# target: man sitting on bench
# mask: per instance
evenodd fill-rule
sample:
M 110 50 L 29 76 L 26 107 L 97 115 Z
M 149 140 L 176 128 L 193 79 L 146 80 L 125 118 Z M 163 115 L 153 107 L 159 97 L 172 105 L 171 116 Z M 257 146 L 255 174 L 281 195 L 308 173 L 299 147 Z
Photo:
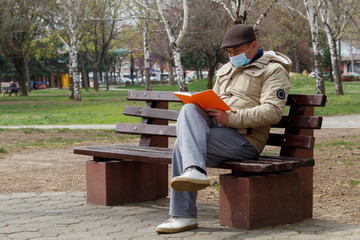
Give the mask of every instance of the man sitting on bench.
M 221 47 L 225 48 L 231 60 L 218 71 L 215 85 L 213 90 L 230 106 L 231 110 L 227 112 L 216 109 L 209 109 L 205 111 L 197 105 L 191 104 L 184 105 L 177 120 L 177 139 L 175 143 L 172 160 L 172 173 L 170 207 L 169 213 L 170 219 L 157 226 L 156 231 L 160 233 L 174 233 L 197 228 L 197 212 L 196 203 L 197 191 L 207 187 L 210 183 L 206 175 L 206 164 L 216 165 L 225 160 L 233 160 L 257 159 L 265 146 L 269 133 L 271 125 L 280 122 L 287 99 L 290 83 L 289 73 L 291 68 L 291 60 L 283 54 L 258 49 L 254 29 L 250 26 L 239 24 L 230 28 L 225 34 Z
M 5 92 L 9 94 L 10 97 L 12 93 L 16 93 L 15 94 L 17 97 L 18 89 L 17 84 L 13 81 L 11 81 L 9 88 L 9 89 Z M 6 93 L 2 94 L 5 95 L 5 94 Z

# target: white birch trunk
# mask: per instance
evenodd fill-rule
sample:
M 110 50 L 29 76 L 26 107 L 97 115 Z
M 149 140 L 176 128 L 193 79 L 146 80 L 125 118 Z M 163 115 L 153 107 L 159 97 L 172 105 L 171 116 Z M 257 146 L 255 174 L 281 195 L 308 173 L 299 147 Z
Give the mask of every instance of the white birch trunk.
M 71 60 L 71 66 L 70 66 L 72 74 L 73 84 L 74 100 L 77 101 L 81 101 L 80 82 L 78 67 L 78 54 L 76 45 L 72 45 L 70 48 L 70 55 L 69 53 Z
M 144 55 L 144 60 L 145 78 L 145 90 L 147 91 L 151 91 L 150 72 L 150 67 L 149 40 L 149 17 L 148 0 L 145 0 L 144 5 L 145 3 L 146 8 L 144 9 L 145 13 L 144 27 L 143 31 L 143 35 Z
M 319 28 L 318 23 L 317 10 L 312 1 L 313 0 L 304 0 L 304 4 L 306 9 L 307 16 L 310 27 L 312 39 L 312 45 L 314 53 L 315 76 L 316 80 L 316 93 L 319 94 L 325 94 L 325 88 L 324 79 L 322 74 L 321 65 L 320 43 L 319 34 Z
M 78 66 L 78 53 L 79 45 L 78 47 L 79 39 L 78 30 L 76 26 L 78 26 L 76 17 L 76 13 L 74 13 L 76 5 L 70 0 L 68 0 L 63 3 L 64 5 L 64 10 L 65 14 L 64 14 L 67 18 L 67 22 L 66 26 L 68 34 L 69 40 L 69 45 L 68 43 L 69 51 L 69 58 L 70 66 L 69 70 L 70 78 L 70 85 L 72 85 L 69 90 L 70 98 L 76 101 L 81 101 L 80 82 Z
M 255 30 L 256 30 L 258 26 L 266 17 L 268 13 L 272 7 L 275 2 L 277 2 L 277 0 L 272 0 L 265 11 L 264 12 L 259 18 L 254 25 L 255 26 L 253 26 Z
M 334 73 L 333 78 L 334 76 L 335 94 L 338 95 L 344 95 L 341 79 L 339 65 L 336 42 L 337 40 L 335 34 L 339 37 L 341 36 L 342 32 L 340 31 L 341 25 L 338 14 L 339 13 L 335 14 L 334 7 L 335 7 L 331 1 L 327 0 L 321 0 L 322 5 L 320 11 L 321 19 L 324 24 L 331 55 L 331 63 Z M 346 16 L 343 17 L 346 18 Z
M 164 12 L 162 8 L 162 4 L 160 0 L 156 0 L 160 16 L 164 25 L 169 41 L 170 45 L 174 58 L 175 67 L 177 76 L 178 86 L 180 91 L 187 91 L 187 87 L 185 81 L 183 68 L 181 62 L 181 58 L 180 49 L 182 41 L 187 30 L 188 24 L 188 4 L 187 0 L 183 0 L 183 24 L 179 34 L 177 38 L 176 38 L 168 20 L 165 16 Z
M 73 99 L 76 101 L 81 101 L 80 82 L 78 68 L 78 54 L 77 41 L 78 43 L 77 35 L 75 27 L 75 20 L 72 15 L 71 11 L 67 11 L 68 17 L 69 37 L 69 48 L 69 53 L 71 73 L 70 78 L 72 75 L 73 85 Z

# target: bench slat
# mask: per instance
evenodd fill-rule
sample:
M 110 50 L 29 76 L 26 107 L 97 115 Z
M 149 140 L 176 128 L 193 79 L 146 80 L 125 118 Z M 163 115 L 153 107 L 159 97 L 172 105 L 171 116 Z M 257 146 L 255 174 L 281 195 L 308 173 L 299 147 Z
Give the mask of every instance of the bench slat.
M 181 100 L 175 96 L 172 92 L 156 91 L 129 91 L 128 93 L 127 100 L 149 101 L 162 101 L 177 102 L 181 102 Z
M 313 149 L 314 147 L 315 138 L 311 136 L 295 135 L 283 134 L 279 134 L 271 133 L 269 134 L 269 138 L 267 141 L 267 145 L 277 146 L 284 147 L 293 147 L 305 149 Z
M 105 161 L 118 160 L 130 160 L 144 162 L 170 164 L 172 156 L 172 149 L 168 148 L 132 146 L 126 145 L 112 145 L 108 146 L 75 148 L 73 153 L 92 156 L 95 158 L 106 159 Z M 313 166 L 311 159 L 305 160 L 306 159 L 287 158 L 272 156 L 261 156 L 259 159 L 253 160 L 236 161 L 232 162 L 230 161 L 222 163 L 214 167 L 217 168 L 231 169 L 236 171 L 255 172 L 268 172 L 289 170 L 303 166 Z
M 314 159 L 306 158 L 295 158 L 291 157 L 275 156 L 268 156 L 262 155 L 260 158 L 265 161 L 265 160 L 276 161 L 280 161 L 295 162 L 298 164 L 300 164 L 300 167 L 304 167 L 313 166 L 315 165 L 315 161 Z
M 326 95 L 320 94 L 296 94 L 289 94 L 288 99 L 286 105 L 294 105 L 313 106 L 325 106 L 326 102 Z
M 127 159 L 135 161 L 146 162 L 154 162 L 166 164 L 171 164 L 172 149 L 164 148 L 160 149 L 154 149 L 150 147 L 141 147 L 139 146 L 132 148 L 128 146 L 123 146 L 119 145 L 113 146 L 109 145 L 111 146 L 93 147 L 76 148 L 73 153 L 92 156 L 100 158 L 108 158 L 109 161 L 114 160 L 127 160 Z
M 138 124 L 122 123 L 118 123 L 116 126 L 115 131 L 119 133 L 124 133 L 138 135 L 148 135 L 161 136 L 176 137 L 176 126 L 161 125 L 149 124 Z
M 179 111 L 172 110 L 160 109 L 145 107 L 125 106 L 123 114 L 125 115 L 142 117 L 147 118 L 153 118 L 169 120 L 176 121 L 178 117 L 179 113 Z
M 279 128 L 293 128 L 312 129 L 320 129 L 322 124 L 322 117 L 316 116 L 283 116 L 281 120 L 278 124 L 273 125 L 272 127 Z
M 129 91 L 128 94 L 127 99 L 129 100 L 148 101 L 162 101 L 177 102 L 181 102 L 181 100 L 176 97 L 172 92 L 154 91 Z M 326 95 L 320 94 L 289 94 L 288 99 L 286 104 L 289 105 L 294 105 L 315 106 L 325 106 L 326 102 Z

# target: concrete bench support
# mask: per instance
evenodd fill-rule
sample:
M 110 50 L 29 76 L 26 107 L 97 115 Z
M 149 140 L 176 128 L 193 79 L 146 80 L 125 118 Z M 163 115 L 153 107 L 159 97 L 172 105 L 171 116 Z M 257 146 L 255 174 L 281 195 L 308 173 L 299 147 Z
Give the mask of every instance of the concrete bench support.
M 279 224 L 285 224 L 299 222 L 302 218 L 302 205 L 301 180 L 299 174 L 294 172 L 287 172 L 289 173 L 267 174 L 260 176 L 237 177 L 230 174 L 220 175 L 220 224 L 226 226 L 245 229 L 251 229 Z
M 168 195 L 168 166 L 164 164 L 154 164 L 130 161 L 116 161 L 102 162 L 88 161 L 86 164 L 86 176 L 87 202 L 90 203 L 108 206 L 134 202 L 140 202 L 158 199 Z

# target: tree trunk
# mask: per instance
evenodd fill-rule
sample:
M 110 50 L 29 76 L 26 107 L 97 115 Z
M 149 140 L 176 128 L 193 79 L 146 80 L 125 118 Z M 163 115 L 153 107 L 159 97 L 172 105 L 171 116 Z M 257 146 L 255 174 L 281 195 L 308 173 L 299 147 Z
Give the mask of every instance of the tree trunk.
M 144 53 L 144 61 L 145 79 L 145 91 L 151 91 L 150 71 L 149 43 L 149 18 L 149 10 L 145 9 L 145 16 L 143 33 L 143 37 Z M 148 6 L 149 5 L 147 0 L 145 2 L 146 6 Z
M 168 58 L 167 61 L 169 73 L 169 84 L 170 86 L 174 86 L 175 83 L 174 82 L 173 67 L 173 66 L 171 58 Z
M 188 91 L 184 76 L 184 73 L 181 62 L 180 50 L 177 46 L 174 50 L 173 48 L 173 53 L 175 64 L 175 69 L 177 76 L 178 86 L 179 90 L 183 92 L 187 92 Z
M 63 88 L 61 78 L 61 74 L 59 70 L 56 70 L 57 78 L 57 80 L 58 88 L 61 89 Z
M 25 57 L 24 61 L 25 61 L 24 65 L 25 63 L 26 78 L 27 85 L 28 89 L 28 92 L 31 92 L 31 86 L 30 79 L 29 68 L 27 59 Z
M 20 95 L 24 96 L 28 96 L 28 93 L 26 83 L 26 76 L 25 72 L 24 59 L 22 58 L 16 58 L 14 62 L 15 67 L 19 75 L 19 85 L 21 88 L 22 94 Z
M 73 89 L 74 95 L 74 100 L 77 101 L 81 101 L 80 83 L 78 67 L 78 56 L 76 46 L 73 44 L 70 49 L 71 66 L 70 67 L 72 70 Z
M 82 69 L 81 67 L 82 78 L 83 88 L 84 86 L 86 93 L 89 89 L 88 80 L 88 74 L 85 67 L 85 63 L 84 54 L 80 54 L 80 58 Z
M 213 78 L 215 70 L 215 67 L 217 63 L 217 59 L 210 54 L 205 52 L 206 57 L 208 66 L 208 72 L 207 85 L 207 89 L 212 89 L 213 87 Z
M 344 95 L 341 79 L 339 66 L 337 54 L 336 45 L 336 41 L 332 36 L 332 35 L 328 33 L 327 35 L 330 48 L 331 58 L 331 62 L 332 68 L 334 72 L 334 76 L 335 92 L 336 95 Z
M 312 41 L 312 45 L 314 53 L 315 76 L 316 80 L 316 93 L 319 94 L 325 94 L 325 88 L 324 79 L 322 74 L 321 65 L 320 43 L 319 36 L 319 32 L 317 16 L 317 12 L 314 5 L 313 6 L 312 0 L 304 0 L 304 4 L 306 9 L 308 20 L 310 26 Z
M 184 76 L 184 72 L 182 67 L 180 51 L 180 47 L 185 35 L 187 31 L 189 19 L 188 8 L 188 1 L 186 0 L 182 0 L 183 4 L 183 16 L 182 20 L 183 24 L 179 34 L 176 39 L 175 37 L 173 29 L 171 29 L 170 24 L 168 20 L 165 16 L 160 0 L 156 0 L 160 16 L 164 25 L 169 41 L 172 51 L 174 59 L 176 73 L 177 75 L 178 86 L 180 91 L 188 91 L 187 88 Z
M 110 71 L 106 70 L 105 81 L 106 79 L 106 89 L 108 92 L 109 88 L 109 72 Z

